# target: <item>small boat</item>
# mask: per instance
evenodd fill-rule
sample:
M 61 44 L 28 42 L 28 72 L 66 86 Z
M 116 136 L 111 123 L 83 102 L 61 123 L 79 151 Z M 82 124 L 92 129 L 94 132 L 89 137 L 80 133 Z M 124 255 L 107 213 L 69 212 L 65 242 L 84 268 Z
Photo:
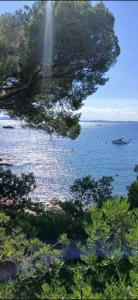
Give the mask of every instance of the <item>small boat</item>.
M 124 138 L 118 138 L 120 139 L 112 140 L 112 142 L 113 144 L 122 145 L 128 144 L 129 142 L 129 141 L 122 139 Z
M 3 126 L 4 129 L 14 129 L 16 127 L 12 126 Z

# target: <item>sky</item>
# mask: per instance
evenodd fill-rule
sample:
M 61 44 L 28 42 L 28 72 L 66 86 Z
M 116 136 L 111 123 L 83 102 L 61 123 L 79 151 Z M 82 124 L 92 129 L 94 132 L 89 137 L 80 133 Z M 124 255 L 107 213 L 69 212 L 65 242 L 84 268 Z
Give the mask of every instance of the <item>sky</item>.
M 138 120 L 138 1 L 104 1 L 107 7 L 108 7 L 115 17 L 115 32 L 118 37 L 121 50 L 121 54 L 118 58 L 117 63 L 110 70 L 107 75 L 109 79 L 105 86 L 101 86 L 96 93 L 91 96 L 86 100 L 85 105 L 82 110 L 83 111 L 82 116 L 83 119 L 91 119 L 120 120 Z
M 82 114 L 82 119 L 91 120 L 99 119 L 121 121 L 138 121 L 138 2 L 129 0 L 130 1 L 113 1 L 104 1 L 106 5 L 110 10 L 113 14 L 115 18 L 115 32 L 119 40 L 119 44 L 121 49 L 121 53 L 117 60 L 117 63 L 110 70 L 106 75 L 109 79 L 105 86 L 100 86 L 97 92 L 91 96 L 87 98 L 83 107 L 81 110 Z M 0 1 L 0 13 L 8 12 L 12 12 L 17 9 L 21 8 L 25 5 L 32 5 L 33 1 Z M 95 3 L 99 1 L 93 1 Z

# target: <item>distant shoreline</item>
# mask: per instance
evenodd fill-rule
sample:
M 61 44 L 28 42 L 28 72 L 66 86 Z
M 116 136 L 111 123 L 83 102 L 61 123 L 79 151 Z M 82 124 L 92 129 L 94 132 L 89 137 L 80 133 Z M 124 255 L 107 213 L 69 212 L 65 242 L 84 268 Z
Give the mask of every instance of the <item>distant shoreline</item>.
M 80 120 L 80 123 L 138 123 L 138 121 L 121 121 L 105 120 Z M 0 121 L 5 121 L 3 120 L 8 121 L 14 121 L 19 120 L 15 117 L 5 116 L 0 116 Z
M 80 120 L 80 123 L 106 123 L 104 124 L 108 123 L 112 123 L 110 124 L 114 123 L 118 124 L 119 123 L 123 123 L 121 124 L 128 123 L 138 123 L 138 121 L 120 121 L 104 120 Z M 0 117 L 0 121 L 15 121 L 19 120 L 15 117 L 3 116 L 4 117 Z
M 80 120 L 81 123 L 138 123 L 138 121 L 118 121 L 104 120 Z

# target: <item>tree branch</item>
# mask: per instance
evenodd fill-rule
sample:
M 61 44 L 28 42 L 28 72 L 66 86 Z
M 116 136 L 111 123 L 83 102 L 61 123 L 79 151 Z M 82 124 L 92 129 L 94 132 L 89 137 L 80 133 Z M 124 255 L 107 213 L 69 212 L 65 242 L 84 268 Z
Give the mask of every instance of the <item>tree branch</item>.
M 4 101 L 2 100 L 5 100 L 13 96 L 25 91 L 26 90 L 28 90 L 35 81 L 39 78 L 40 73 L 41 72 L 37 70 L 30 78 L 28 82 L 29 83 L 27 83 L 20 87 L 16 88 L 15 89 L 10 91 L 11 92 L 5 93 L 6 94 L 0 96 L 0 103 Z
M 45 71 L 38 70 L 34 72 L 27 83 L 19 87 L 12 90 L 9 91 L 11 92 L 8 92 L 0 96 L 0 105 L 3 104 L 5 104 L 6 103 L 2 101 L 8 100 L 11 97 L 17 95 L 22 92 L 29 90 L 32 85 L 37 81 L 45 79 L 52 77 L 57 78 L 61 77 L 61 73 L 59 76 L 58 71 L 58 66 L 55 66 L 55 70 L 51 72 L 51 70 L 44 70 Z M 65 75 L 66 74 L 62 74 L 63 78 Z M 45 72 L 47 71 L 47 73 Z M 57 70 L 56 68 L 57 67 Z

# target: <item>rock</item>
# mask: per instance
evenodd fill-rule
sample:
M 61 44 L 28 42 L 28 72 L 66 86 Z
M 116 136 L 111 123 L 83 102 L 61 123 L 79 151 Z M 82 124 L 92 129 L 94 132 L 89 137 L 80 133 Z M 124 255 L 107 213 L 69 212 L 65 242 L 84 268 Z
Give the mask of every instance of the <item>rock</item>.
M 59 243 L 55 245 L 54 249 L 60 250 L 64 251 L 63 252 L 60 257 L 62 260 L 67 261 L 74 261 L 80 259 L 80 249 L 75 245 L 71 244 L 71 243 L 67 245 L 60 243 Z
M 34 211 L 30 209 L 25 209 L 25 213 L 27 213 L 31 215 L 37 216 L 37 212 Z
M 4 162 L 0 162 L 0 166 L 5 166 L 9 167 L 14 166 L 12 164 Z
M 53 198 L 50 202 L 51 206 L 59 205 L 58 204 L 59 200 L 57 198 Z
M 58 205 L 53 205 L 49 204 L 48 206 L 47 204 L 46 211 L 57 212 L 59 211 L 65 214 L 64 210 L 62 209 L 60 205 L 56 204 Z
M 17 267 L 15 263 L 10 260 L 4 260 L 0 262 L 0 282 L 6 281 L 7 280 L 16 276 L 17 272 Z
M 59 204 L 59 199 L 55 198 L 53 198 L 50 202 L 46 204 L 46 211 L 56 211 L 54 212 L 59 211 L 64 212 L 60 205 Z
M 16 127 L 10 126 L 3 126 L 4 129 L 14 129 Z
M 9 167 L 14 165 L 8 162 L 10 159 L 6 159 L 0 158 L 0 166 L 9 166 Z
M 80 251 L 78 247 L 71 244 L 69 244 L 69 246 L 68 244 L 64 250 L 63 254 L 62 255 L 62 259 L 65 261 L 74 261 L 79 259 L 80 257 Z

